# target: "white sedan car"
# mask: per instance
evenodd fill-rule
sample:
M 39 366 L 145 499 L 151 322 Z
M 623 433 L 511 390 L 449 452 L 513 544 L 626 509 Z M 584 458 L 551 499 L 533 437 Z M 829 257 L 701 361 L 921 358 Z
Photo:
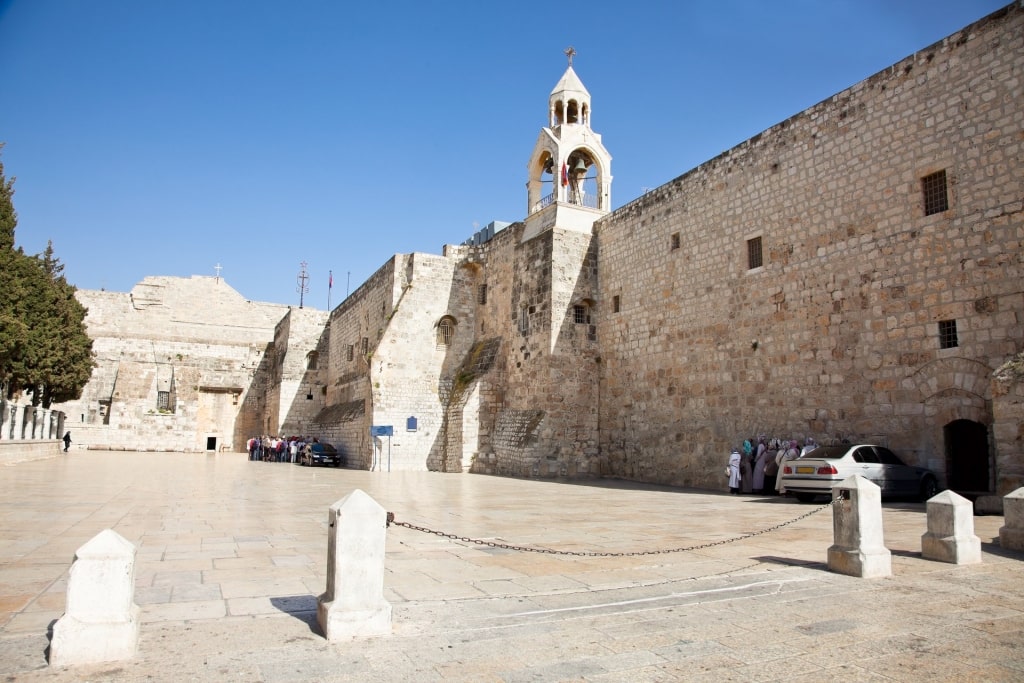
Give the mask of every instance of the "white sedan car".
M 832 487 L 853 475 L 858 474 L 878 485 L 882 490 L 882 496 L 899 497 L 915 497 L 926 501 L 939 491 L 937 476 L 925 468 L 906 465 L 890 450 L 881 446 L 866 444 L 857 445 L 821 446 L 801 458 L 785 461 L 780 476 L 786 492 L 792 492 L 800 502 L 811 502 L 816 496 L 831 495 Z

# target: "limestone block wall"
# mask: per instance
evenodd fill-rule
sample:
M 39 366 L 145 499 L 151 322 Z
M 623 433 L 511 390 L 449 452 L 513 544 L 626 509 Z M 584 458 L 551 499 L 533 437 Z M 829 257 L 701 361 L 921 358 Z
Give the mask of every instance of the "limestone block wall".
M 483 279 L 488 286 L 487 303 L 479 307 L 478 338 L 500 338 L 498 357 L 481 378 L 470 398 L 462 431 L 478 435 L 479 461 L 471 464 L 473 471 L 528 476 L 558 476 L 594 472 L 597 453 L 597 330 L 587 323 L 575 323 L 574 306 L 582 303 L 592 314 L 597 284 L 597 255 L 591 235 L 556 227 L 524 241 L 525 225 L 515 223 L 480 248 L 478 257 L 484 265 Z
M 275 355 L 274 381 L 270 384 L 267 403 L 270 410 L 270 421 L 274 428 L 273 433 L 281 435 L 307 435 L 313 419 L 324 406 L 326 397 L 326 384 L 322 377 L 322 366 L 326 365 L 329 352 L 326 328 L 328 312 L 305 308 L 291 308 L 275 329 L 274 342 Z
M 244 448 L 244 438 L 261 431 L 265 392 L 250 397 L 252 385 L 264 386 L 260 374 L 267 350 L 272 348 L 274 327 L 289 307 L 247 301 L 221 279 L 204 277 L 180 278 L 150 276 L 126 294 L 80 290 L 75 294 L 87 309 L 86 327 L 93 340 L 97 367 L 79 400 L 60 404 L 78 447 L 140 450 L 205 451 Z
M 1024 486 L 1024 351 L 1000 367 L 994 376 L 992 405 L 993 415 L 993 433 L 997 458 L 997 467 L 998 475 L 995 491 L 996 496 L 1002 497 Z
M 370 366 L 377 344 L 402 297 L 408 278 L 406 256 L 396 255 L 334 309 L 329 316 L 328 364 L 321 374 L 326 387 L 325 406 L 312 420 L 310 434 L 339 446 L 346 452 L 350 467 L 369 469 L 373 466 L 374 451 L 369 432 L 373 419 L 373 396 L 371 392 Z
M 777 125 L 616 211 L 597 225 L 600 280 L 597 330 L 601 348 L 600 441 L 608 472 L 626 478 L 688 486 L 721 487 L 720 468 L 733 444 L 762 432 L 781 437 L 882 441 L 912 462 L 945 473 L 944 425 L 957 418 L 993 426 L 991 371 L 1020 349 L 1024 331 L 1024 296 L 1021 289 L 1024 101 L 1021 76 L 1024 65 L 1024 10 L 1014 4 Z M 949 208 L 925 216 L 922 178 L 945 170 Z M 940 326 L 955 323 L 956 345 L 941 349 Z M 760 247 L 762 264 L 750 261 L 754 247 Z

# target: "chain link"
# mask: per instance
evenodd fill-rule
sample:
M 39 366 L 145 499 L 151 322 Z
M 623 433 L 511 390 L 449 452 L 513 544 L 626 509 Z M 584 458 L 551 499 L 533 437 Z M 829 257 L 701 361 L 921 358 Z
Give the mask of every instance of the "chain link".
M 829 503 L 816 508 L 791 520 L 754 532 L 731 538 L 679 548 L 622 552 L 573 551 L 514 545 L 460 536 L 405 522 L 397 521 L 393 512 L 387 513 L 387 525 L 391 524 L 453 540 L 494 548 L 523 552 L 582 557 L 632 557 L 675 553 L 700 550 L 723 545 L 763 535 L 780 529 L 814 515 L 843 501 L 843 497 L 838 497 Z

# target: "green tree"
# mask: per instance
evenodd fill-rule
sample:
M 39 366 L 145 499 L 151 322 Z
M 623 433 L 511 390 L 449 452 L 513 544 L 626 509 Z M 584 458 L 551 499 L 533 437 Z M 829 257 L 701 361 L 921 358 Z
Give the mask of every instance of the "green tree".
M 5 383 L 8 397 L 21 390 L 30 391 L 33 404 L 49 407 L 51 403 L 77 399 L 88 380 L 95 365 L 92 355 L 92 341 L 88 336 L 84 323 L 87 311 L 75 297 L 75 287 L 69 284 L 62 274 L 64 266 L 56 256 L 50 242 L 42 255 L 26 256 L 22 249 L 13 247 L 16 216 L 13 205 L 13 179 L 7 180 L 0 162 L 0 382 Z

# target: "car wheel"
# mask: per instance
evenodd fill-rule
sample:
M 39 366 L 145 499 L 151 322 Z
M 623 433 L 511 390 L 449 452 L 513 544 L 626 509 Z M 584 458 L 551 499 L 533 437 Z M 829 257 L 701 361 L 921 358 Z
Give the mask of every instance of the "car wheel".
M 926 502 L 938 493 L 938 486 L 937 481 L 934 477 L 926 476 L 922 481 L 920 491 L 920 498 L 922 502 Z
M 799 502 L 804 503 L 810 503 L 814 501 L 816 495 L 811 493 L 795 493 L 794 495 Z

